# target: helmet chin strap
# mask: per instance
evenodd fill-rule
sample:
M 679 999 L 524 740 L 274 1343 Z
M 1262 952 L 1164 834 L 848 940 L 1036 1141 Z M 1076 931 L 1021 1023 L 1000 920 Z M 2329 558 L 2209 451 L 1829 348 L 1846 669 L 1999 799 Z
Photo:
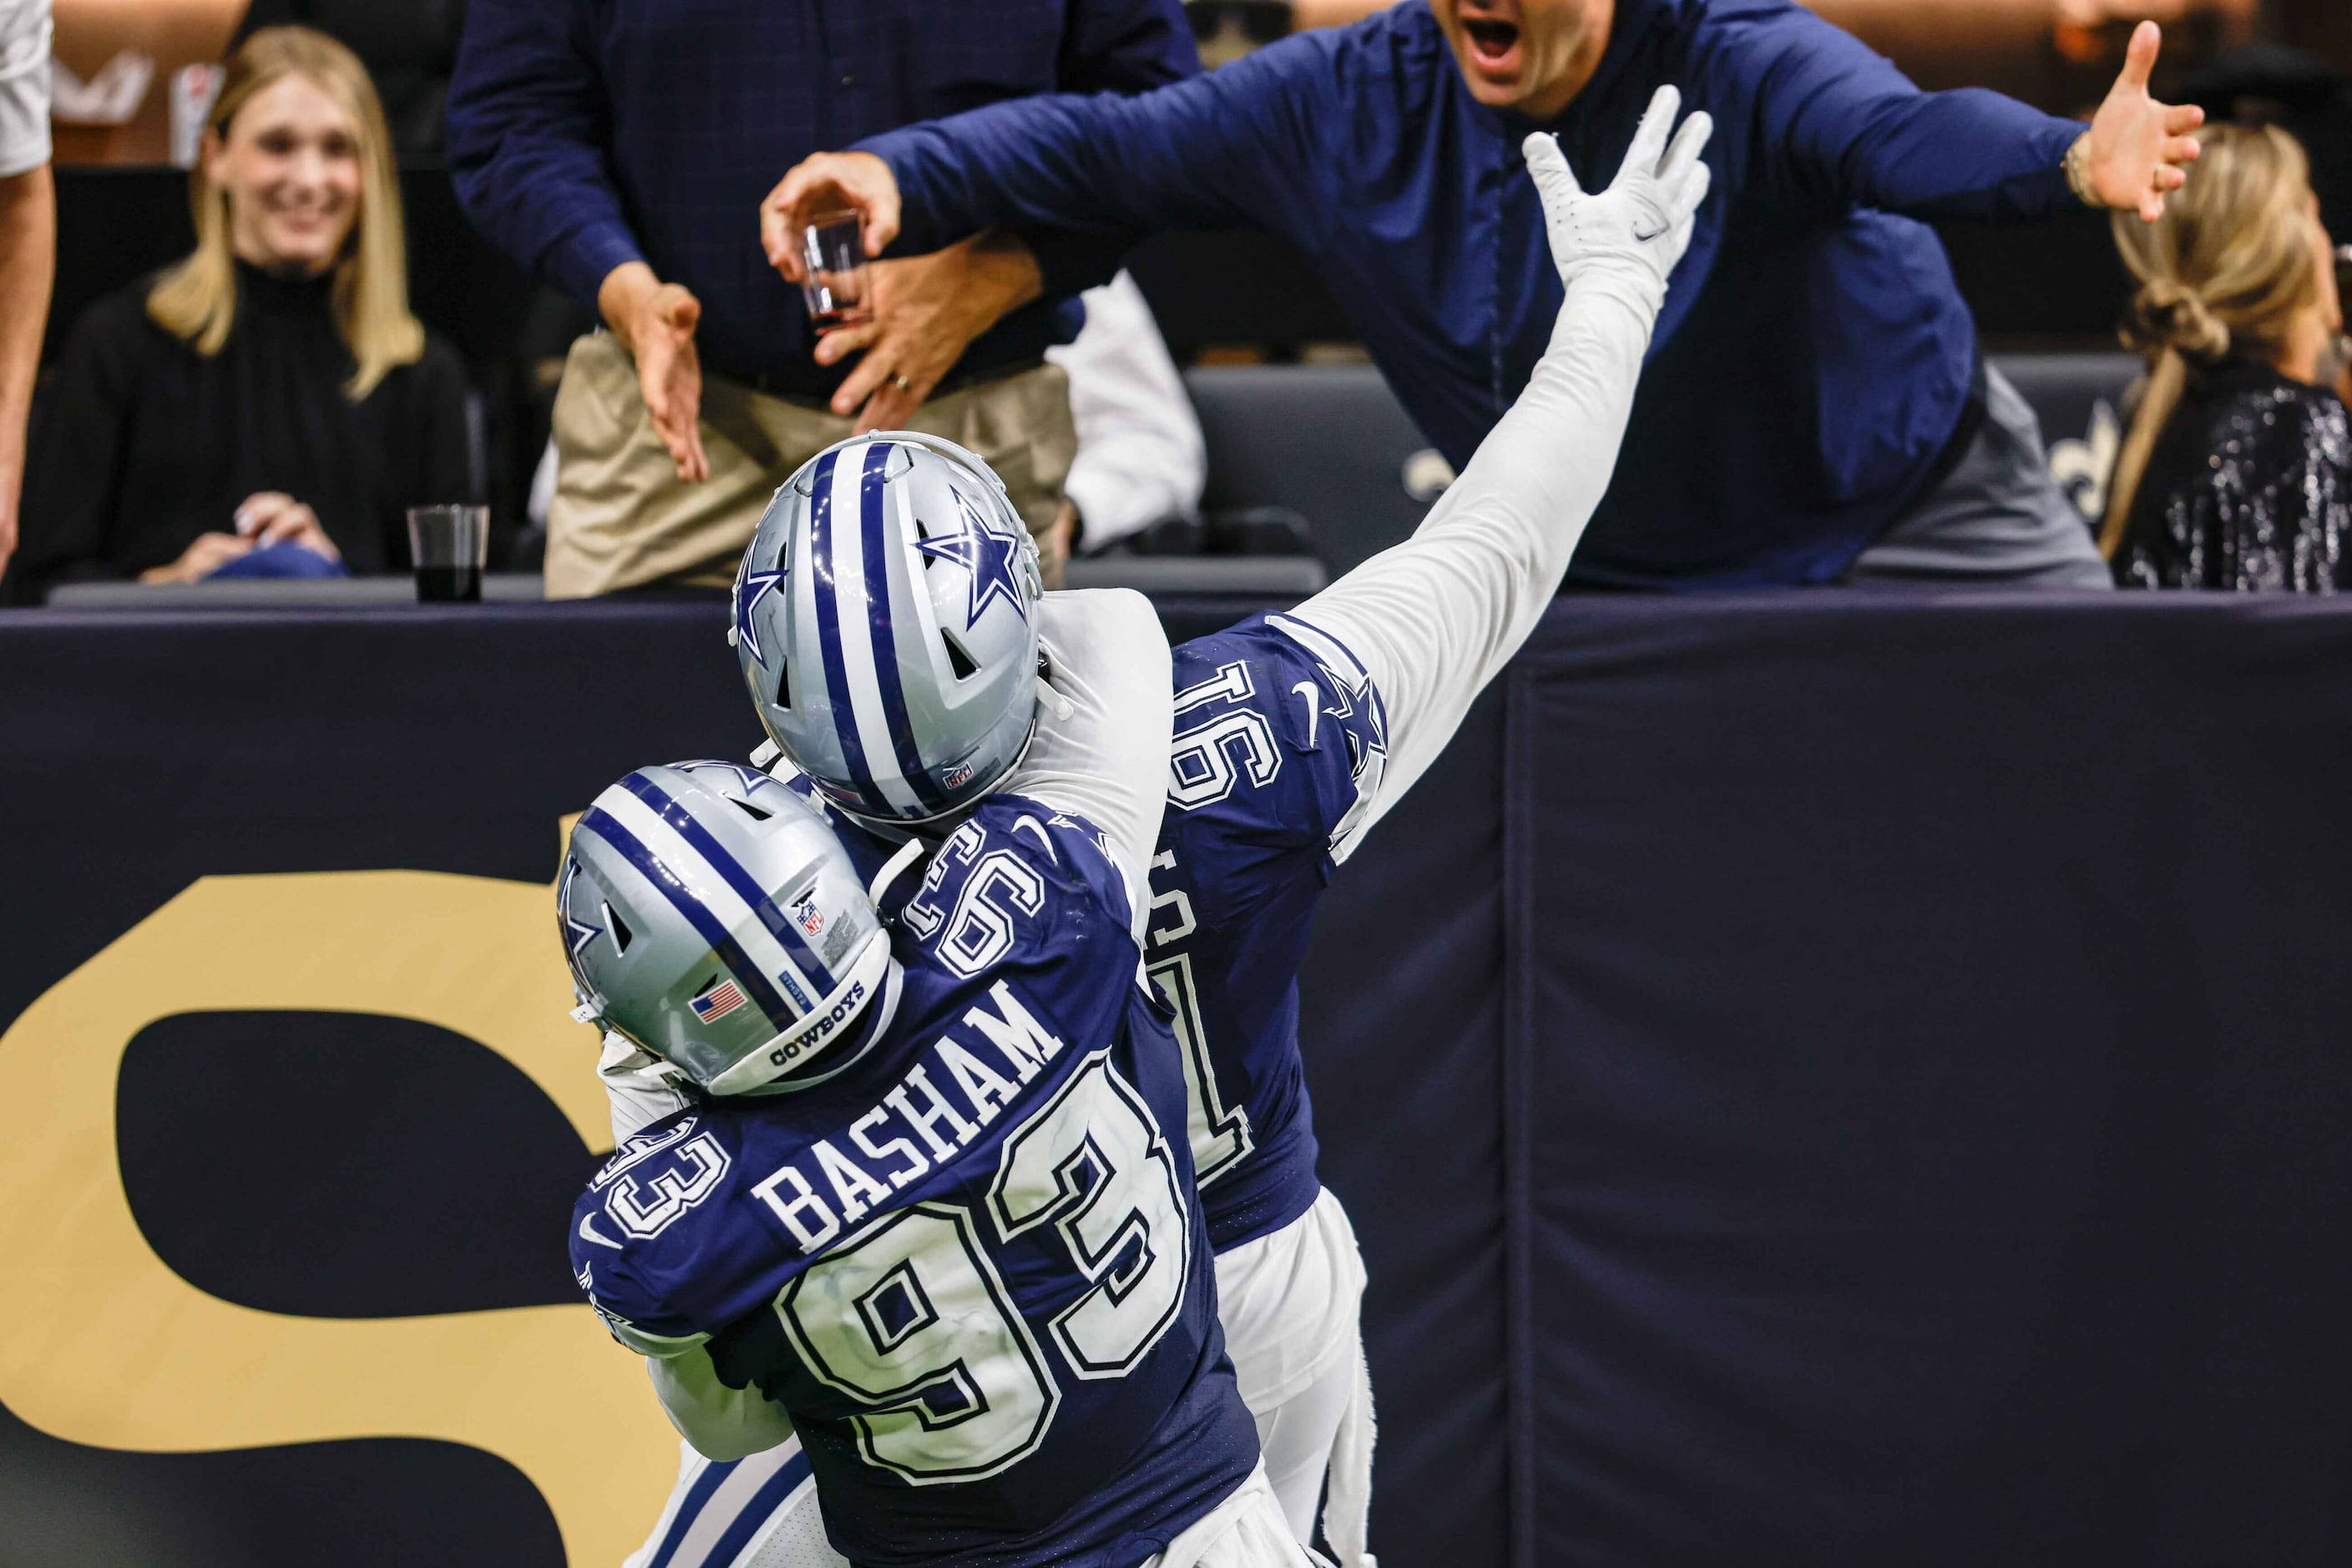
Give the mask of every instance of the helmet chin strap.
M 877 872 L 867 887 L 869 900 L 879 910 L 886 891 L 898 878 L 927 853 L 927 847 L 921 839 L 910 837 Z

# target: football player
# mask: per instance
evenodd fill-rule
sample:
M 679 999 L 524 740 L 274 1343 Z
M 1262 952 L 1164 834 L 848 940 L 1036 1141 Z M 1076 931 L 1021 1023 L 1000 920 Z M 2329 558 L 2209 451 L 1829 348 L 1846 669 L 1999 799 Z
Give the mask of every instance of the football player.
M 1552 338 L 1525 392 L 1415 534 L 1286 615 L 1260 617 L 1176 650 L 1167 812 L 1151 861 L 1150 973 L 1173 1017 L 1189 1097 L 1188 1130 L 1216 1269 L 1223 1333 L 1286 1520 L 1305 1542 L 1329 1470 L 1324 1532 L 1346 1568 L 1365 1564 L 1371 1426 L 1357 1321 L 1363 1275 L 1348 1216 L 1315 1177 L 1316 1148 L 1297 1047 L 1296 973 L 1327 877 L 1446 745 L 1474 698 L 1532 631 L 1607 483 L 1652 327 L 1706 187 L 1707 117 L 1695 114 L 1671 136 L 1679 96 L 1662 89 L 1607 193 L 1584 194 L 1549 136 L 1525 144 L 1567 293 Z M 935 839 L 961 821 L 969 802 L 1019 769 L 1040 698 L 1016 636 L 1028 599 L 1014 524 L 983 464 L 929 437 L 890 432 L 834 447 L 782 488 L 746 555 L 736 590 L 734 638 L 745 678 L 776 749 L 868 864 L 909 835 Z M 697 1544 L 793 1536 L 741 1482 L 691 1458 L 637 1568 L 707 1568 L 783 1561 Z M 1072 683 L 1118 660 L 1077 621 L 1048 640 L 1058 677 Z M 616 1083 L 616 1130 L 634 1119 L 626 1083 Z
M 812 1476 L 835 1547 L 861 1563 L 1037 1568 L 1071 1562 L 1300 1568 L 1307 1563 L 1276 1504 L 1219 1335 L 1206 1230 L 1194 1195 L 1180 1058 L 1140 976 L 1132 905 L 1158 826 L 1169 705 L 1166 645 L 1141 600 L 1110 595 L 1110 638 L 1121 656 L 1083 708 L 1048 697 L 1049 710 L 1100 717 L 1141 764 L 1053 784 L 1051 710 L 1040 727 L 1034 795 L 993 793 L 968 809 L 917 881 L 884 868 L 897 916 L 886 928 L 858 870 L 814 808 L 756 770 L 708 762 L 638 770 L 603 793 L 575 826 L 558 879 L 560 929 L 586 1021 L 667 1068 L 686 1103 L 621 1143 L 576 1205 L 570 1248 L 576 1275 L 616 1339 L 646 1357 L 663 1405 L 693 1447 L 720 1463 L 800 1445 L 753 1489 L 779 1500 Z

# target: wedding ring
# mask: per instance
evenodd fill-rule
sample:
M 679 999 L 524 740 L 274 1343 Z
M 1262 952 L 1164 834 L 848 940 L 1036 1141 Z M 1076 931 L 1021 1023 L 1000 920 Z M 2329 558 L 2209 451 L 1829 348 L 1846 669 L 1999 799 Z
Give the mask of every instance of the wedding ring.
M 912 384 L 904 374 L 893 373 L 887 377 L 887 382 L 903 392 L 912 392 Z

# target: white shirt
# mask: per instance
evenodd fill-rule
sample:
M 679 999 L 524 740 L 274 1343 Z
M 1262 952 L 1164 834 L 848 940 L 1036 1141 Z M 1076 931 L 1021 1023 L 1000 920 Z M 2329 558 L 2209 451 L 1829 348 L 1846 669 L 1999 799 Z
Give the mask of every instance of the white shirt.
M 1082 550 L 1093 552 L 1164 519 L 1191 515 L 1199 504 L 1206 476 L 1205 443 L 1195 411 L 1141 291 L 1124 270 L 1108 284 L 1084 293 L 1087 322 L 1076 341 L 1045 353 L 1066 372 L 1078 447 L 1064 489 L 1083 521 Z
M 0 0 L 0 178 L 26 174 L 51 161 L 50 96 L 52 21 L 49 0 Z

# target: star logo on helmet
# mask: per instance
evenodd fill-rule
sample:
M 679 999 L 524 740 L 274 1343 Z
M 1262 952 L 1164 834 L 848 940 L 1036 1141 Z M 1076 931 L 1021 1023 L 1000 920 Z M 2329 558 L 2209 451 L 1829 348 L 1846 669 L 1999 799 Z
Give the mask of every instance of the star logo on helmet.
M 577 958 L 588 943 L 603 931 L 600 924 L 581 921 L 572 916 L 570 908 L 570 893 L 580 868 L 577 861 L 567 858 L 562 885 L 558 894 L 559 913 L 569 957 Z
M 959 532 L 940 538 L 917 540 L 917 549 L 928 557 L 952 561 L 965 568 L 972 582 L 966 624 L 975 623 L 992 602 L 1002 596 L 1025 622 L 1026 617 L 1017 574 L 1022 542 L 1016 537 L 991 528 L 982 521 L 959 493 L 956 498 L 959 512 L 965 526 Z
M 760 639 L 756 612 L 761 599 L 777 589 L 788 575 L 788 569 L 782 567 L 770 571 L 755 571 L 749 569 L 748 557 L 745 569 L 740 574 L 736 588 L 736 629 L 740 643 L 749 648 L 754 659 L 765 669 L 764 651 Z
M 756 795 L 763 787 L 784 788 L 777 780 L 758 769 L 726 761 L 709 760 L 678 764 L 679 770 L 690 775 L 717 774 L 731 782 L 747 795 Z

